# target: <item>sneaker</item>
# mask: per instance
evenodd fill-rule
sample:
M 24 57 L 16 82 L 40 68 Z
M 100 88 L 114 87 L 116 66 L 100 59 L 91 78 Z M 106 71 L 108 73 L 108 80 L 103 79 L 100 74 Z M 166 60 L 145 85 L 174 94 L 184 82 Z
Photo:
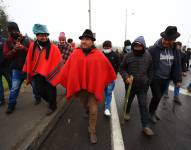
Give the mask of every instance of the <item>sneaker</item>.
M 154 134 L 154 133 L 151 128 L 147 127 L 144 127 L 143 129 L 143 133 L 148 136 L 153 136 Z
M 105 109 L 104 114 L 104 115 L 108 117 L 111 116 L 110 110 L 109 109 Z
M 15 107 L 8 107 L 6 111 L 6 115 L 7 113 L 8 115 L 13 113 L 13 112 L 15 109 Z
M 130 120 L 130 116 L 129 113 L 126 113 L 124 117 L 124 120 L 129 121 Z
M 181 102 L 178 96 L 174 96 L 174 102 L 180 105 L 181 105 Z

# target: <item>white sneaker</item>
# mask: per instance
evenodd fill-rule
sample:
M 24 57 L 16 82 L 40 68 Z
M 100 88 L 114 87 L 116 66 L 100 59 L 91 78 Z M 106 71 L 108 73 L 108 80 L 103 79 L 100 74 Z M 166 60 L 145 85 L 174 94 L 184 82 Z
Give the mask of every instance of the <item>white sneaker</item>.
M 108 109 L 107 108 L 104 112 L 104 115 L 109 116 L 107 117 L 111 116 L 110 110 Z

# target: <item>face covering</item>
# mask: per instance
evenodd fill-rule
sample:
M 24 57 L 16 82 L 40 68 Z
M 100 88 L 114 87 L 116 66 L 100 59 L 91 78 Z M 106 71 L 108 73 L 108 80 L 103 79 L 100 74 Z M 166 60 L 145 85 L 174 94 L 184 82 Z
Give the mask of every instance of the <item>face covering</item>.
M 131 52 L 131 46 L 127 46 L 126 45 L 125 50 L 127 53 Z
M 110 49 L 103 49 L 103 52 L 106 54 L 110 53 L 112 50 Z
M 145 50 L 133 50 L 134 55 L 137 56 L 142 56 L 144 54 Z

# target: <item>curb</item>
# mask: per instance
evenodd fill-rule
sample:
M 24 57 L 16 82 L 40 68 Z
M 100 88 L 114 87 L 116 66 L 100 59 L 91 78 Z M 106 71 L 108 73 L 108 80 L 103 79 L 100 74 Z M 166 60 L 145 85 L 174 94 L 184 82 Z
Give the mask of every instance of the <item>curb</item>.
M 57 122 L 64 112 L 64 107 L 66 103 L 66 100 L 62 98 L 62 99 L 59 100 L 57 105 L 58 105 L 56 112 L 49 116 L 43 117 L 43 119 L 28 133 L 24 136 L 22 140 L 17 143 L 13 149 L 14 150 L 37 150 L 46 138 L 56 124 Z

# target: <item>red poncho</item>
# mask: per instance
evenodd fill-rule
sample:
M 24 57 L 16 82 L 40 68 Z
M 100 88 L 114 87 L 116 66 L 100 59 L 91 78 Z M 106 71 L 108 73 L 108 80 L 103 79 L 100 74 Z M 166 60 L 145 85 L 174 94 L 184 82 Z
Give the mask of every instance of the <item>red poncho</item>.
M 65 64 L 61 72 L 62 77 L 61 84 L 67 89 L 67 93 L 66 98 L 69 99 L 74 94 L 78 94 L 76 93 L 83 89 L 89 91 L 87 92 L 93 93 L 99 102 L 101 102 L 102 101 L 105 87 L 114 80 L 116 79 L 116 74 L 112 66 L 108 60 L 103 54 L 101 51 L 96 48 L 95 48 L 86 56 L 81 49 L 77 48 L 73 52 Z
M 60 77 L 58 74 L 63 66 L 64 63 L 63 62 L 62 57 L 60 53 L 60 51 L 57 47 L 57 46 L 51 43 L 50 51 L 48 59 L 44 58 L 46 57 L 46 49 L 39 50 L 39 47 L 37 46 L 34 53 L 34 57 L 32 60 L 32 54 L 34 43 L 31 43 L 31 44 L 28 51 L 25 64 L 23 68 L 23 71 L 27 73 L 27 76 L 28 80 L 32 80 L 31 79 L 35 74 L 39 74 L 43 76 L 53 85 L 55 85 L 55 83 L 57 83 L 60 78 Z

